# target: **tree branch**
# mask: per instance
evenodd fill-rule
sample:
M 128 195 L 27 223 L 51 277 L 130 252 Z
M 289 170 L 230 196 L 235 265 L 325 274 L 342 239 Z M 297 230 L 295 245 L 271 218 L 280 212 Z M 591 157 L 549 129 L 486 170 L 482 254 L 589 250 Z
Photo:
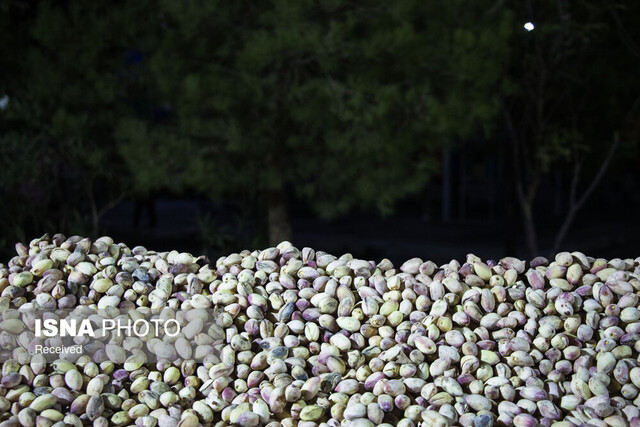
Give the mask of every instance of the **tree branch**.
M 532 205 L 539 187 L 540 181 L 540 174 L 536 172 L 533 178 L 533 180 L 529 188 L 529 191 L 527 195 L 527 202 L 531 205 Z
M 506 0 L 497 0 L 495 4 L 488 10 L 485 12 L 485 16 L 489 16 L 497 12 L 506 2 Z
M 579 200 L 575 202 L 575 195 L 577 186 L 580 164 L 579 162 L 574 169 L 573 177 L 571 185 L 569 210 L 556 236 L 553 249 L 554 253 L 558 251 L 573 221 L 576 214 L 590 196 L 604 175 L 619 144 L 619 132 L 615 132 L 613 142 L 597 173 L 586 190 L 581 196 Z
M 130 195 L 130 192 L 123 192 L 115 198 L 110 201 L 103 206 L 97 213 L 97 215 L 99 219 L 110 210 L 117 206 L 119 204 L 126 198 Z
M 575 202 L 576 195 L 579 177 L 581 167 L 582 163 L 578 161 L 573 168 L 573 172 L 570 186 L 569 201 L 569 205 L 570 207 L 574 206 Z
M 619 132 L 615 132 L 614 136 L 614 140 L 596 175 L 591 182 L 589 186 L 575 205 L 576 210 L 580 209 L 586 201 L 597 186 L 607 170 L 612 158 L 620 143 L 619 138 Z
M 610 6 L 609 9 L 615 21 L 618 34 L 623 43 L 624 43 L 630 52 L 636 56 L 640 57 L 640 48 L 635 42 L 629 35 L 624 26 L 614 6 Z

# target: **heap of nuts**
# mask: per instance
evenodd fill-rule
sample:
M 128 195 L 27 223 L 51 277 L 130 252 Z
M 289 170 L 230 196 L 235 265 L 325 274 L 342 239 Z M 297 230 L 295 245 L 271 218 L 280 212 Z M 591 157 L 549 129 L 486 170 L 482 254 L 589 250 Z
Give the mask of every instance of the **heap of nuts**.
M 575 252 L 560 252 L 551 260 L 541 257 L 526 261 L 510 257 L 484 261 L 474 255 L 441 266 L 415 257 L 396 267 L 386 258 L 377 263 L 345 254 L 340 257 L 283 242 L 276 247 L 230 254 L 214 261 L 178 251 L 156 252 L 140 246 L 131 248 L 108 237 L 91 239 L 57 234 L 16 245 L 17 255 L 0 268 L 0 352 L 3 356 L 0 389 L 0 426 L 199 426 L 411 426 L 640 426 L 640 258 L 604 260 Z M 24 318 L 23 308 L 70 309 L 83 306 L 94 308 L 114 307 L 144 313 L 193 308 L 217 312 L 215 323 L 207 327 L 198 317 L 184 318 L 178 336 L 142 340 L 132 344 L 107 335 L 93 345 L 98 351 L 48 361 L 30 347 L 36 339 Z M 158 358 L 150 363 L 140 348 L 151 350 Z

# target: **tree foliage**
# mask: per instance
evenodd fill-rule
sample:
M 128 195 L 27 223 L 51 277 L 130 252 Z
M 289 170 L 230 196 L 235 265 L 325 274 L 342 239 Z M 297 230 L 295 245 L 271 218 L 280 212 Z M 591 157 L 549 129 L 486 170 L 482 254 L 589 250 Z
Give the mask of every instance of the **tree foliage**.
M 536 202 L 544 180 L 551 174 L 560 175 L 565 183 L 564 214 L 552 250 L 558 250 L 576 214 L 590 196 L 604 174 L 613 156 L 635 144 L 638 135 L 632 131 L 637 122 L 640 87 L 636 76 L 640 66 L 640 52 L 633 43 L 640 40 L 635 21 L 640 13 L 640 8 L 634 2 L 606 2 L 588 1 L 573 3 L 554 1 L 535 3 L 527 1 L 526 14 L 536 20 L 535 30 L 513 39 L 520 55 L 512 55 L 509 75 L 515 89 L 506 97 L 505 114 L 514 167 L 514 182 L 523 219 L 528 251 L 532 256 L 538 253 L 537 234 L 534 219 Z
M 335 217 L 356 208 L 374 208 L 388 214 L 400 198 L 420 191 L 438 167 L 439 149 L 478 131 L 488 131 L 501 107 L 500 99 L 492 94 L 502 92 L 504 59 L 508 55 L 513 13 L 488 1 L 410 2 L 285 1 L 261 2 L 186 1 L 118 2 L 70 0 L 40 1 L 25 9 L 11 4 L 0 11 L 13 30 L 2 41 L 3 57 L 21 57 L 4 65 L 2 88 L 12 100 L 0 118 L 7 131 L 1 135 L 3 198 L 13 206 L 5 214 L 16 229 L 53 227 L 65 230 L 85 224 L 97 231 L 101 216 L 123 198 L 156 192 L 193 190 L 213 198 L 227 195 L 261 201 L 260 210 L 286 213 L 286 202 L 308 203 L 321 217 Z

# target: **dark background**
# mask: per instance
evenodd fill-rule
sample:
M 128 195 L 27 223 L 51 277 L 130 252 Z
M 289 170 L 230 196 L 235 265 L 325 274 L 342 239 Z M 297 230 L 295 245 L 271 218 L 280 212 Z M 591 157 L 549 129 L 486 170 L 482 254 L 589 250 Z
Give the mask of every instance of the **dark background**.
M 46 232 L 95 236 L 108 234 L 128 244 L 205 253 L 212 258 L 245 248 L 265 247 L 287 238 L 298 246 L 378 260 L 386 256 L 396 263 L 415 255 L 441 263 L 471 252 L 484 257 L 549 255 L 558 250 L 580 250 L 595 257 L 634 257 L 639 255 L 640 108 L 640 3 L 636 1 L 379 1 L 134 1 L 41 1 L 11 0 L 0 2 L 0 260 L 9 261 L 15 241 L 27 241 Z M 523 27 L 528 21 L 536 26 L 531 32 Z

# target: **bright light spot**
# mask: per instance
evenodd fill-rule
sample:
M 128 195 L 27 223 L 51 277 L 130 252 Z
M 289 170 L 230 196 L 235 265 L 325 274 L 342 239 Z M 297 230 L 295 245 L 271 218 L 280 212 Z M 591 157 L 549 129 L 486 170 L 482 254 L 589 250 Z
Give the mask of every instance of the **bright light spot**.
M 524 28 L 528 31 L 532 31 L 534 28 L 534 24 L 531 22 L 526 22 L 528 23 L 524 24 Z
M 9 102 L 9 98 L 6 94 L 1 97 L 0 98 L 0 110 L 3 110 L 7 108 Z

